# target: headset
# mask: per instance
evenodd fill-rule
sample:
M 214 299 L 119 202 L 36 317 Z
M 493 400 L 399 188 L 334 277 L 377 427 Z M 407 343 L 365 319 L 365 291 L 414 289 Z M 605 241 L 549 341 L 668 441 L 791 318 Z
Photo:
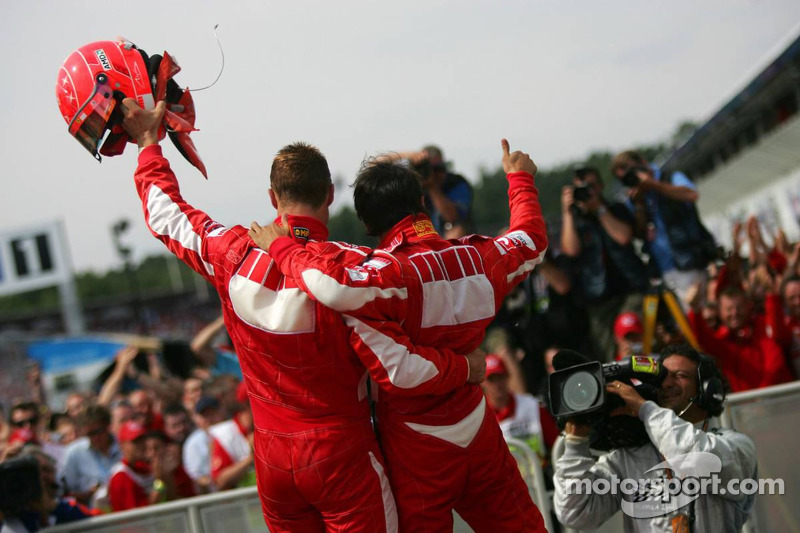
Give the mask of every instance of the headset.
M 692 399 L 696 405 L 707 412 L 712 416 L 716 416 L 721 413 L 726 394 L 724 384 L 721 378 L 721 374 L 714 360 L 709 356 L 703 353 L 698 352 L 700 360 L 698 363 L 698 388 L 697 395 Z

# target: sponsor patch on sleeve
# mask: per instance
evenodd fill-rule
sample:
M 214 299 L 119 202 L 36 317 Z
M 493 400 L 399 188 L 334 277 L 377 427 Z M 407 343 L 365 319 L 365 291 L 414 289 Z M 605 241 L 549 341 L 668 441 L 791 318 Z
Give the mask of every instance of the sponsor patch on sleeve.
M 495 240 L 506 250 L 510 250 L 514 248 L 527 247 L 536 251 L 536 247 L 532 240 L 528 235 L 528 234 L 522 231 L 513 231 Z
M 356 282 L 363 282 L 368 279 L 369 275 L 366 269 L 362 267 L 356 267 L 352 268 L 347 268 L 345 269 L 351 281 Z
M 210 221 L 207 225 L 205 229 L 207 233 L 207 237 L 210 238 L 219 237 L 223 235 L 228 229 L 224 226 L 216 222 Z
M 367 268 L 371 268 L 379 270 L 391 264 L 392 263 L 388 259 L 378 258 L 373 258 L 366 262 L 362 265 Z

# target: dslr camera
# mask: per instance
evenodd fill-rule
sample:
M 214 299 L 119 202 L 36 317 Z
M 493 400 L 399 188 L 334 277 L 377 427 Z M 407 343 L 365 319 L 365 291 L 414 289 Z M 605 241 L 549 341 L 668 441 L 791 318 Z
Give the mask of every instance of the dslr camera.
M 639 166 L 635 166 L 628 169 L 626 173 L 621 177 L 619 178 L 622 184 L 626 187 L 632 188 L 637 186 L 642 182 L 638 175 L 638 172 L 646 172 L 649 170 L 647 167 Z
M 619 396 L 606 393 L 606 384 L 615 380 L 630 384 L 646 400 L 656 401 L 658 392 L 665 376 L 665 371 L 656 358 L 645 356 L 631 356 L 622 360 L 604 364 L 588 361 L 583 355 L 567 350 L 561 350 L 554 359 L 554 365 L 557 370 L 549 376 L 549 404 L 552 413 L 561 423 L 572 417 L 576 422 L 593 426 L 592 448 L 603 450 L 643 444 L 648 438 L 641 421 L 628 416 L 609 416 L 613 410 L 625 404 Z
M 590 200 L 593 196 L 593 192 L 589 184 L 583 184 L 579 185 L 573 186 L 573 197 L 574 201 L 579 202 L 586 202 Z

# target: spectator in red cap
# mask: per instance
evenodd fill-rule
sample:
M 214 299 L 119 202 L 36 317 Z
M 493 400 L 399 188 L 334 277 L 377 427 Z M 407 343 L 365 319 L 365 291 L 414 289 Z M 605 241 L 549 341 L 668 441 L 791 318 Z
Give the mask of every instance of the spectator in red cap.
M 552 445 L 558 434 L 558 430 L 552 417 L 543 404 L 531 394 L 525 393 L 520 394 L 511 392 L 509 388 L 509 373 L 506 365 L 502 358 L 494 354 L 488 354 L 486 358 L 486 379 L 482 385 L 488 404 L 495 413 L 501 429 L 505 438 L 513 437 L 526 441 L 533 451 L 543 458 L 547 456 L 547 451 Z
M 616 359 L 620 360 L 631 355 L 642 355 L 642 345 L 644 329 L 641 319 L 637 313 L 633 312 L 625 312 L 618 315 L 614 323 L 613 329 L 616 346 Z
M 112 511 L 119 511 L 147 506 L 164 500 L 165 493 L 167 489 L 164 480 L 156 479 L 153 473 L 152 464 L 147 458 L 146 444 L 147 428 L 143 425 L 134 421 L 128 421 L 121 428 L 118 437 L 122 453 L 122 460 L 112 468 L 112 473 L 108 486 L 108 497 Z

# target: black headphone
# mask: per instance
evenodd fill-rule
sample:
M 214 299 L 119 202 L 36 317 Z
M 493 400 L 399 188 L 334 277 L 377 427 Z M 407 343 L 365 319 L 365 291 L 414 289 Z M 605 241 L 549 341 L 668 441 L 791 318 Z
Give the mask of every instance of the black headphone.
M 698 389 L 697 394 L 692 400 L 699 407 L 707 412 L 712 416 L 716 416 L 721 412 L 725 397 L 725 390 L 719 369 L 718 369 L 714 360 L 708 355 L 698 352 L 699 360 L 697 369 L 698 373 Z

